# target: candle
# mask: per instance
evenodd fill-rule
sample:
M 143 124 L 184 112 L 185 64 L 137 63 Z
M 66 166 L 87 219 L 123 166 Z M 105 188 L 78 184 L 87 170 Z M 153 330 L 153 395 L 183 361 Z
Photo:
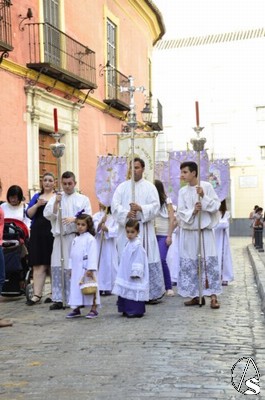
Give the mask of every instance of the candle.
M 58 131 L 58 123 L 57 110 L 58 109 L 54 108 L 54 131 L 56 134 Z
M 198 127 L 200 126 L 199 121 L 199 104 L 197 100 L 195 103 L 196 117 L 196 126 Z

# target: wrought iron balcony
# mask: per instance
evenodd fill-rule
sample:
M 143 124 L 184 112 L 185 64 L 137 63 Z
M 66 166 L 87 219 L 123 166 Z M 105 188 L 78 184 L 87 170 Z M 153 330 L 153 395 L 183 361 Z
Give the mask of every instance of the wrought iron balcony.
M 120 92 L 120 87 L 123 87 L 129 85 L 128 77 L 123 74 L 114 68 L 110 67 L 107 63 L 107 65 L 104 69 L 106 75 L 107 93 L 107 98 L 103 100 L 105 103 L 114 108 L 121 111 L 130 111 L 130 96 L 129 92 Z
M 8 0 L 0 0 L 0 53 L 2 53 L 0 56 L 0 64 L 2 61 L 4 56 L 7 57 L 9 53 L 9 52 L 13 50 L 12 43 L 12 36 L 11 15 L 11 9 L 10 11 L 11 2 Z
M 149 122 L 146 124 L 150 126 L 152 130 L 157 131 L 162 131 L 163 129 L 163 117 L 162 106 L 158 99 L 155 99 L 151 97 L 151 102 L 150 107 L 152 111 L 152 118 L 151 122 Z
M 48 23 L 29 23 L 24 25 L 28 28 L 29 51 L 29 61 L 27 67 L 45 74 L 55 79 L 66 83 L 77 89 L 93 89 L 97 88 L 96 81 L 95 52 L 90 49 L 55 27 Z

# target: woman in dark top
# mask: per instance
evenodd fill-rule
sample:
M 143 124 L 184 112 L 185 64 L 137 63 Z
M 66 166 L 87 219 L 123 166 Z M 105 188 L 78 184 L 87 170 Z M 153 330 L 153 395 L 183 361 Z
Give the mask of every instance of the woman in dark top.
M 29 204 L 26 212 L 28 216 L 32 221 L 31 226 L 31 230 L 29 244 L 29 265 L 33 267 L 33 282 L 34 294 L 32 298 L 25 303 L 30 306 L 40 303 L 47 274 L 49 272 L 53 242 L 53 236 L 51 232 L 51 223 L 42 214 L 47 203 L 54 193 L 55 179 L 52 173 L 45 173 L 43 176 L 41 192 L 34 195 Z

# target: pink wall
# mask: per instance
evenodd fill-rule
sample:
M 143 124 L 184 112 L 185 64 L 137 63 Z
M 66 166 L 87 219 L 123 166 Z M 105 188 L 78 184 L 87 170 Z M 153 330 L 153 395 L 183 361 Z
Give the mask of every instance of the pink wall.
M 0 128 L 1 146 L 0 168 L 3 187 L 2 199 L 5 200 L 6 192 L 10 185 L 17 184 L 21 186 L 26 197 L 28 191 L 28 187 L 27 183 L 28 179 L 27 149 L 26 123 L 24 120 L 24 115 L 26 108 L 24 90 L 24 80 L 7 73 L 0 69 L 0 80 L 1 84 L 0 97 L 0 116 L 1 124 Z
M 97 83 L 98 87 L 90 96 L 102 102 L 104 98 L 104 77 L 99 76 L 99 65 L 106 63 L 105 55 L 104 30 L 104 3 L 119 20 L 119 71 L 126 75 L 132 75 L 135 79 L 135 86 L 145 86 L 148 90 L 148 56 L 152 48 L 152 39 L 146 24 L 126 0 L 122 4 L 123 9 L 119 8 L 114 0 L 88 0 L 79 2 L 71 0 L 64 0 L 65 18 L 65 32 L 69 35 L 96 52 Z M 1 139 L 1 177 L 4 185 L 3 198 L 8 187 L 15 183 L 21 185 L 26 195 L 28 188 L 27 133 L 27 127 L 25 119 L 26 107 L 26 98 L 24 90 L 25 80 L 0 68 L 0 77 L 1 89 L 0 93 Z M 113 136 L 105 136 L 104 132 L 121 132 L 122 121 L 85 103 L 79 114 L 79 130 L 78 134 L 79 150 L 79 189 L 90 197 L 94 211 L 98 209 L 94 188 L 97 156 L 109 153 L 117 154 L 117 138 Z M 11 8 L 12 16 L 12 26 L 14 51 L 10 53 L 9 59 L 25 68 L 29 59 L 27 29 L 23 32 L 18 30 L 19 14 L 26 15 L 28 7 L 31 7 L 34 15 L 30 22 L 39 22 L 38 0 L 23 0 L 23 2 L 15 2 Z M 144 98 L 142 94 L 135 93 L 135 98 L 139 120 L 140 112 L 144 105 Z M 63 97 L 65 94 L 55 89 L 52 93 Z M 39 168 L 38 164 L 31 168 Z

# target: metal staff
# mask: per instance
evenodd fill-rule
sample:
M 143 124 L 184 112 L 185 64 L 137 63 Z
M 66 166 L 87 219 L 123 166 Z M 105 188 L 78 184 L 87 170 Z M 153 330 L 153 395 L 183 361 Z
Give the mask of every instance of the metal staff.
M 130 96 L 130 110 L 128 114 L 128 119 L 127 124 L 130 128 L 131 138 L 131 184 L 132 198 L 132 202 L 135 203 L 135 189 L 134 168 L 134 150 L 135 130 L 138 125 L 137 123 L 134 98 L 134 93 L 135 91 L 139 91 L 144 92 L 144 89 L 145 90 L 143 86 L 139 87 L 135 87 L 134 84 L 134 78 L 131 76 L 128 77 L 129 83 L 129 87 L 120 87 L 120 91 L 123 92 L 129 92 Z
M 101 257 L 102 252 L 103 242 L 105 238 L 104 232 L 102 229 L 101 231 L 100 246 L 98 259 L 97 270 L 99 270 L 100 263 Z M 108 207 L 106 207 L 104 213 L 105 213 L 104 216 L 106 216 L 108 212 Z
M 101 257 L 102 252 L 103 242 L 105 238 L 104 231 L 101 231 L 100 246 L 98 258 L 98 261 L 97 270 L 99 270 L 100 263 Z
M 198 214 L 198 265 L 198 269 L 199 291 L 199 305 L 201 308 L 202 304 L 202 248 L 201 227 L 201 211 L 199 211 Z M 198 172 L 197 176 L 198 180 L 198 186 L 200 186 L 200 152 L 203 151 L 206 140 L 205 138 L 200 138 L 200 134 L 203 129 L 203 127 L 201 127 L 197 125 L 197 126 L 193 128 L 194 130 L 197 134 L 197 138 L 193 138 L 192 137 L 191 142 L 193 146 L 193 150 L 197 152 L 197 156 Z M 199 203 L 201 201 L 200 196 L 201 195 L 198 195 L 198 199 Z
M 55 131 L 56 132 L 50 135 L 56 140 L 56 143 L 50 145 L 51 150 L 53 154 L 57 159 L 58 181 L 58 191 L 61 192 L 61 165 L 60 158 L 63 156 L 65 148 L 65 144 L 61 143 L 60 144 L 60 139 L 63 135 Z M 65 296 L 64 273 L 64 266 L 63 243 L 63 232 L 62 217 L 62 213 L 61 200 L 59 203 L 58 215 L 60 230 L 60 255 L 61 267 L 62 289 L 62 298 L 63 308 L 65 308 L 66 304 L 65 300 Z

